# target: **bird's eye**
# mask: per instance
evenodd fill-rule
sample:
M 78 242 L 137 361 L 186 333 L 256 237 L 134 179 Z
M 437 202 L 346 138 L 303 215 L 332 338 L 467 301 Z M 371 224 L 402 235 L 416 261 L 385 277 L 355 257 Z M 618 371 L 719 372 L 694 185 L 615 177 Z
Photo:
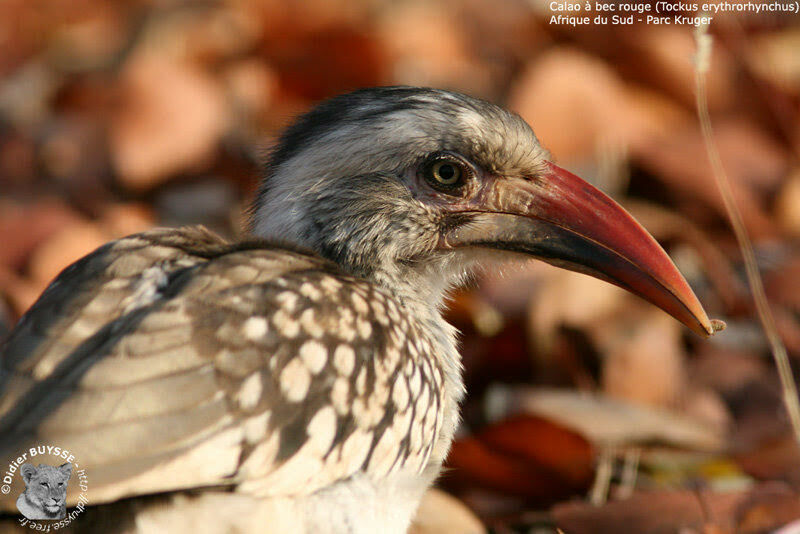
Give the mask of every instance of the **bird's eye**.
M 439 183 L 443 185 L 455 185 L 461 179 L 461 171 L 459 167 L 452 163 L 447 161 L 439 161 L 432 164 L 431 171 L 432 177 Z
M 454 192 L 463 185 L 471 174 L 471 170 L 469 165 L 456 156 L 446 153 L 439 153 L 427 160 L 422 167 L 422 174 L 431 186 L 443 192 Z

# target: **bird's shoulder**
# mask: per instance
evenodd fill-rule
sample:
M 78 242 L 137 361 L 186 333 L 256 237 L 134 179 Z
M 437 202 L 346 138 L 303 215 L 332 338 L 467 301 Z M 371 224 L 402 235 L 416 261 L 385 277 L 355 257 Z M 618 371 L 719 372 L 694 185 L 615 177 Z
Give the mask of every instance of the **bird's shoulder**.
M 215 282 L 221 282 L 226 278 L 236 283 L 236 276 L 249 266 L 263 264 L 265 258 L 275 257 L 281 260 L 273 263 L 270 275 L 315 264 L 331 268 L 324 261 L 302 252 L 264 242 L 254 241 L 237 244 L 230 243 L 200 225 L 175 229 L 157 229 L 130 236 L 110 242 L 65 268 L 46 289 L 0 347 L 0 389 L 12 370 L 17 372 L 32 371 L 38 366 L 37 375 L 47 374 L 43 369 L 44 359 L 52 362 L 44 367 L 53 368 L 60 358 L 94 335 L 104 326 L 132 312 L 173 296 L 184 288 L 181 280 L 214 262 L 226 264 L 214 271 L 220 275 Z
M 200 227 L 148 232 L 110 243 L 67 268 L 44 293 L 8 339 L 0 359 L 0 450 L 11 455 L 33 443 L 55 443 L 73 453 L 92 476 L 92 497 L 95 502 L 140 494 L 228 484 L 255 495 L 283 495 L 321 488 L 361 470 L 387 472 L 412 465 L 421 470 L 441 421 L 441 401 L 432 398 L 443 372 L 419 354 L 435 349 L 391 295 L 363 280 L 346 275 L 333 264 L 304 251 L 259 241 L 231 244 Z

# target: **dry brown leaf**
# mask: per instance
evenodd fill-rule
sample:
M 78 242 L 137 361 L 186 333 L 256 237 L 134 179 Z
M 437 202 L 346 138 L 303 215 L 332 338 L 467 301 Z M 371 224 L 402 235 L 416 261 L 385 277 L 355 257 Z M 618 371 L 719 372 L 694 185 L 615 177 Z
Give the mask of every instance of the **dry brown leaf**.
M 509 98 L 509 106 L 536 128 L 537 135 L 557 159 L 577 159 L 594 153 L 601 139 L 609 144 L 625 144 L 625 134 L 616 131 L 622 117 L 626 115 L 626 107 L 624 86 L 613 71 L 606 63 L 579 50 L 571 48 L 555 48 L 537 58 L 524 72 L 512 88 Z
M 20 270 L 28 259 L 29 255 L 42 243 L 64 227 L 80 222 L 82 217 L 60 200 L 50 198 L 41 200 L 33 204 L 18 204 L 7 201 L 0 201 L 0 241 L 3 245 L 0 249 L 0 264 L 13 270 Z
M 520 411 L 542 417 L 574 430 L 599 446 L 631 445 L 654 442 L 700 451 L 717 451 L 724 447 L 723 436 L 716 430 L 693 419 L 674 412 L 616 400 L 603 396 L 556 389 L 522 387 L 512 388 L 496 386 L 487 395 L 491 418 L 504 417 Z
M 228 92 L 232 98 L 238 113 L 248 119 L 254 119 L 265 113 L 270 106 L 277 88 L 277 80 L 274 73 L 263 61 L 252 59 L 244 59 L 236 62 L 226 69 L 223 75 Z
M 199 69 L 187 63 L 167 60 L 154 54 L 141 54 L 129 61 L 122 76 L 123 91 L 124 95 L 111 123 L 110 139 L 112 158 L 122 183 L 129 188 L 140 191 L 154 187 L 174 173 L 198 168 L 207 163 L 228 125 L 229 113 L 223 92 L 215 80 Z
M 767 193 L 778 184 L 788 167 L 787 153 L 751 123 L 740 119 L 715 124 L 716 139 L 725 169 L 730 177 L 735 197 L 748 230 L 755 240 L 776 235 L 776 228 L 764 208 Z M 710 165 L 704 150 L 699 128 L 691 127 L 665 138 L 638 145 L 633 154 L 635 160 L 667 185 L 678 198 L 698 200 L 713 208 L 721 218 L 726 212 L 721 198 L 714 183 Z
M 38 285 L 8 269 L 0 264 L 0 297 L 7 299 L 16 318 L 20 317 L 36 300 L 39 296 L 42 288 Z
M 255 7 L 242 3 L 217 3 L 207 5 L 205 11 L 201 7 L 194 17 L 181 20 L 176 16 L 173 23 L 176 27 L 164 29 L 164 35 L 170 35 L 178 52 L 188 58 L 211 63 L 243 54 L 256 44 L 261 36 L 262 28 L 254 15 Z
M 0 175 L 3 179 L 4 188 L 9 188 L 33 182 L 36 176 L 35 147 L 32 139 L 18 132 L 12 133 L 10 132 L 2 136 L 2 143 L 0 143 Z
M 573 534 L 616 534 L 623 533 L 652 534 L 687 532 L 719 532 L 733 534 L 736 523 L 734 516 L 736 508 L 743 498 L 739 493 L 697 493 L 687 490 L 671 492 L 639 492 L 627 500 L 610 502 L 600 507 L 596 507 L 587 503 L 577 502 L 558 504 L 550 511 L 556 524 L 566 532 Z
M 42 5 L 36 6 L 25 0 L 8 0 L 0 3 L 0 33 L 3 37 L 3 52 L 0 56 L 0 79 L 6 78 L 13 71 L 18 68 L 44 47 L 44 37 L 40 29 L 42 25 Z
M 744 351 L 743 348 L 735 349 L 723 346 L 716 343 L 699 343 L 689 366 L 689 371 L 694 383 L 710 387 L 725 394 L 731 393 L 752 381 L 762 379 L 770 374 L 770 367 L 760 354 Z
M 269 40 L 263 48 L 263 58 L 267 60 L 278 77 L 280 89 L 284 98 L 303 100 L 307 103 L 358 88 L 386 84 L 390 65 L 386 58 L 386 52 L 378 36 L 368 30 L 368 25 L 335 25 L 319 27 L 310 20 L 317 16 L 308 12 L 308 19 L 299 24 L 295 21 L 275 28 L 275 32 L 268 32 L 266 36 Z M 301 3 L 291 4 L 296 7 Z
M 606 62 L 573 48 L 555 48 L 541 56 L 527 68 L 511 89 L 508 105 L 534 126 L 538 137 L 557 159 L 574 160 L 594 155 L 600 148 L 624 149 L 657 135 L 661 135 L 687 120 L 686 112 L 678 108 L 658 94 L 640 87 L 626 85 L 617 74 Z
M 800 518 L 800 495 L 786 484 L 778 482 L 771 482 L 760 485 L 747 495 L 745 499 L 739 505 L 736 511 L 737 534 L 759 534 L 765 532 L 772 532 L 777 528 Z
M 589 335 L 595 340 L 600 351 L 604 356 L 602 374 L 603 391 L 610 397 L 617 398 L 658 407 L 673 407 L 686 389 L 685 351 L 682 340 L 683 326 L 662 311 L 644 303 L 630 302 L 626 312 L 597 323 L 589 331 Z
M 558 424 L 539 417 L 527 415 L 518 415 L 487 427 L 475 436 L 456 440 L 448 456 L 447 465 L 450 469 L 442 481 L 451 489 L 461 491 L 473 486 L 486 488 L 534 501 L 546 503 L 581 493 L 587 489 L 592 479 L 594 453 L 591 445 L 579 434 Z
M 687 26 L 668 26 L 640 25 L 630 33 L 623 36 L 622 42 L 616 43 L 620 68 L 656 89 L 659 93 L 669 95 L 677 99 L 688 108 L 694 108 L 694 65 L 692 59 L 695 52 L 695 43 L 691 28 Z M 710 109 L 716 110 L 728 107 L 733 103 L 734 94 L 731 89 L 736 88 L 734 63 L 724 47 L 715 47 L 711 59 L 707 76 L 707 87 Z
M 677 128 L 692 121 L 693 117 L 690 113 L 660 92 L 655 91 L 649 87 L 635 85 L 628 83 L 626 87 L 626 100 L 628 100 L 630 119 L 638 127 L 631 131 L 628 141 L 630 147 L 645 142 L 654 137 L 660 137 L 664 135 L 668 135 Z
M 487 531 L 478 518 L 461 501 L 438 489 L 432 488 L 425 492 L 408 534 L 449 534 L 453 533 L 466 534 L 483 534 Z
M 796 54 L 800 47 L 800 27 L 790 26 L 785 29 L 763 33 L 750 39 L 747 55 L 748 64 L 752 70 L 764 79 L 771 82 L 783 90 L 796 94 L 800 93 L 800 55 Z
M 84 221 L 79 221 L 64 226 L 52 235 L 38 247 L 32 255 L 29 265 L 30 278 L 40 292 L 66 267 L 75 261 L 99 247 L 109 240 L 108 235 L 95 223 Z
M 99 68 L 109 63 L 124 45 L 127 37 L 127 18 L 118 4 L 113 3 L 91 2 L 91 7 L 76 17 L 72 17 L 53 29 L 53 34 L 48 40 L 48 56 L 61 70 L 86 70 Z
M 281 31 L 316 31 L 338 26 L 344 27 L 368 23 L 366 4 L 344 0 L 307 0 L 303 2 L 286 2 L 282 0 L 262 0 L 258 2 L 251 2 L 253 12 L 259 11 L 261 23 L 267 39 L 273 39 L 278 37 Z
M 768 440 L 754 447 L 735 456 L 736 463 L 748 474 L 760 480 L 778 479 L 787 481 L 795 485 L 800 484 L 800 451 L 795 440 L 791 435 L 787 434 L 776 439 Z
M 775 214 L 779 225 L 786 233 L 795 238 L 800 238 L 800 168 L 795 168 L 786 178 L 781 187 L 777 195 L 775 203 Z
M 541 466 L 562 478 L 564 483 L 576 487 L 582 487 L 588 483 L 593 472 L 593 451 L 591 446 L 584 438 L 565 428 L 548 420 L 528 415 L 518 415 L 485 428 L 479 433 L 478 438 L 492 450 L 531 462 Z
M 105 206 L 98 224 L 108 236 L 109 239 L 118 238 L 145 231 L 155 225 L 155 217 L 153 211 L 148 205 L 137 203 L 123 203 Z
M 800 517 L 800 497 L 785 484 L 767 483 L 748 491 L 723 493 L 682 491 L 664 492 L 639 492 L 627 500 L 611 502 L 601 507 L 576 502 L 556 505 L 551 512 L 558 526 L 571 534 L 607 534 L 622 532 L 634 532 L 638 534 L 657 534 L 669 532 L 690 532 L 756 534 L 767 533 Z
M 609 316 L 621 308 L 628 298 L 624 291 L 606 282 L 581 274 L 559 269 L 548 265 L 540 268 L 548 274 L 542 282 L 541 290 L 530 302 L 529 314 L 531 327 L 531 343 L 545 353 L 550 352 L 558 326 L 567 326 L 582 329 L 604 317 Z
M 729 434 L 733 425 L 733 418 L 731 413 L 720 394 L 709 388 L 689 387 L 680 398 L 679 406 L 686 415 L 698 422 L 707 424 L 720 435 L 724 436 Z
M 469 36 L 465 34 L 463 25 L 455 16 L 454 10 L 446 4 L 413 2 L 398 4 L 396 8 L 387 12 L 380 22 L 378 32 L 394 65 L 394 81 L 408 84 L 438 87 L 466 86 L 465 90 L 478 94 L 484 94 L 490 84 L 487 72 L 476 65 L 469 53 Z

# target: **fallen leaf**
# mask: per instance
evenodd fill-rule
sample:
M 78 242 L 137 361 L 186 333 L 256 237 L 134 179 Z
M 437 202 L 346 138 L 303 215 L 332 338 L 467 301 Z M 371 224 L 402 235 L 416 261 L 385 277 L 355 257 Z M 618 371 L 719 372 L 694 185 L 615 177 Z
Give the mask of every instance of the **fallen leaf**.
M 602 380 L 603 391 L 610 397 L 658 407 L 673 407 L 686 389 L 685 351 L 683 343 L 683 326 L 661 310 L 637 301 L 628 308 L 629 313 L 620 314 L 593 325 L 589 332 L 590 337 L 594 339 L 603 357 Z
M 528 415 L 518 415 L 487 427 L 478 434 L 478 438 L 493 450 L 532 462 L 556 474 L 569 484 L 581 488 L 590 481 L 593 471 L 593 450 L 585 439 L 557 424 L 545 419 Z
M 769 482 L 754 488 L 738 506 L 736 512 L 737 534 L 756 534 L 774 531 L 775 527 L 780 527 L 790 522 L 800 518 L 800 496 L 786 484 L 778 482 Z
M 13 313 L 9 315 L 15 319 L 19 318 L 36 300 L 40 295 L 42 288 L 41 284 L 35 284 L 26 278 L 19 275 L 11 271 L 0 265 L 0 296 L 5 298 L 10 306 Z
M 769 363 L 757 353 L 747 351 L 742 346 L 738 349 L 719 345 L 715 343 L 700 343 L 697 348 L 689 365 L 688 372 L 694 383 L 709 387 L 724 394 L 730 393 L 752 381 L 768 376 L 772 371 Z
M 108 241 L 110 237 L 95 223 L 84 221 L 78 221 L 64 226 L 40 245 L 31 256 L 28 269 L 32 281 L 40 293 L 65 267 L 94 250 Z
M 102 210 L 102 214 L 98 224 L 111 239 L 123 237 L 150 229 L 155 225 L 155 217 L 153 211 L 148 205 L 137 203 L 120 203 L 107 206 Z
M 621 308 L 627 300 L 625 292 L 618 287 L 585 275 L 548 266 L 541 266 L 541 270 L 547 272 L 539 291 L 529 302 L 529 317 L 531 328 L 531 343 L 546 355 L 551 351 L 558 326 L 566 326 L 582 329 L 604 317 L 608 317 Z
M 634 26 L 629 32 L 620 32 L 619 39 L 605 39 L 603 43 L 598 43 L 597 49 L 605 49 L 620 71 L 631 78 L 649 86 L 659 93 L 676 100 L 688 109 L 694 110 L 695 94 L 694 78 L 696 69 L 693 60 L 696 51 L 696 45 L 691 27 L 643 25 Z M 731 107 L 735 101 L 736 73 L 734 60 L 723 46 L 715 46 L 711 55 L 706 80 L 709 107 L 712 112 Z
M 781 227 L 788 235 L 796 238 L 800 237 L 800 168 L 796 168 L 787 176 L 780 189 L 776 197 L 774 208 L 775 213 L 778 223 Z
M 593 448 L 583 437 L 560 425 L 538 417 L 527 415 L 519 415 L 489 426 L 473 437 L 456 440 L 448 456 L 447 465 L 451 469 L 442 481 L 449 487 L 462 492 L 467 486 L 476 485 L 539 502 L 550 502 L 583 492 L 588 488 L 593 474 Z
M 3 188 L 5 195 L 8 195 L 13 187 L 19 187 L 32 182 L 36 179 L 35 147 L 33 141 L 30 137 L 19 132 L 8 132 L 0 137 L 0 174 L 3 178 Z
M 409 534 L 448 534 L 452 533 L 467 534 L 484 534 L 486 530 L 478 518 L 460 501 L 454 497 L 440 490 L 433 488 L 426 491 L 417 510 L 416 515 L 409 530 Z
M 274 73 L 263 61 L 252 59 L 246 59 L 235 62 L 227 68 L 223 75 L 226 87 L 233 100 L 237 112 L 242 118 L 253 120 L 266 113 L 272 103 L 277 87 L 277 80 Z
M 394 66 L 395 79 L 407 84 L 438 87 L 468 86 L 464 89 L 478 95 L 485 92 L 490 82 L 487 78 L 488 73 L 474 61 L 469 48 L 469 38 L 460 20 L 456 17 L 452 6 L 443 3 L 400 3 L 395 9 L 386 12 L 380 21 L 378 31 Z
M 612 501 L 600 507 L 581 502 L 571 502 L 556 505 L 550 510 L 557 526 L 570 534 L 617 534 L 623 532 L 642 534 L 654 534 L 686 532 L 715 532 L 711 528 L 718 528 L 717 532 L 733 533 L 736 522 L 734 516 L 737 505 L 742 501 L 742 493 L 697 493 L 687 490 L 668 492 L 637 492 L 630 498 L 623 501 Z
M 593 155 L 603 147 L 624 150 L 657 135 L 661 136 L 687 120 L 687 114 L 659 95 L 647 89 L 626 84 L 608 63 L 577 49 L 562 47 L 553 49 L 541 55 L 527 67 L 510 91 L 509 106 L 534 126 L 538 137 L 557 159 L 574 161 Z
M 599 446 L 613 446 L 658 443 L 700 451 L 720 451 L 724 446 L 724 440 L 718 431 L 679 413 L 611 399 L 605 396 L 558 389 L 523 387 L 513 388 L 496 386 L 487 393 L 487 405 L 490 418 L 506 417 L 513 413 L 523 412 L 547 419 L 577 432 Z
M 14 270 L 21 270 L 32 252 L 45 241 L 64 227 L 80 222 L 82 217 L 63 202 L 54 198 L 46 198 L 31 204 L 16 203 L 9 200 L 0 200 L 0 241 L 3 245 L 0 249 L 0 264 Z
M 336 26 L 312 29 L 291 25 L 278 29 L 264 50 L 264 55 L 276 74 L 281 90 L 299 98 L 314 101 L 359 88 L 386 84 L 388 63 L 385 58 L 386 53 L 376 36 L 362 27 Z
M 510 93 L 509 106 L 536 128 L 537 136 L 558 159 L 574 160 L 594 153 L 601 138 L 611 143 L 625 144 L 624 134 L 615 131 L 625 113 L 625 91 L 621 82 L 608 64 L 577 49 L 569 48 L 555 48 L 543 54 L 530 64 L 516 82 Z
M 768 480 L 775 479 L 787 481 L 795 485 L 800 484 L 800 450 L 794 435 L 786 434 L 776 439 L 769 440 L 736 455 L 735 459 L 744 471 L 750 475 L 760 480 Z
M 202 167 L 214 153 L 218 142 L 229 125 L 229 112 L 222 90 L 215 80 L 198 68 L 184 62 L 166 60 L 152 53 L 140 55 L 128 62 L 122 76 L 122 100 L 111 122 L 110 141 L 112 159 L 123 185 L 137 191 L 147 190 L 161 183 L 173 174 Z
M 771 82 L 784 91 L 796 94 L 800 91 L 800 58 L 796 52 L 800 47 L 800 30 L 796 27 L 790 26 L 784 29 L 764 33 L 750 38 L 746 52 L 746 57 L 749 67 L 762 78 Z
M 788 168 L 787 155 L 776 143 L 749 122 L 740 119 L 715 124 L 715 137 L 725 171 L 729 177 L 735 198 L 745 224 L 753 239 L 762 239 L 776 235 L 777 231 L 764 206 L 766 193 L 777 185 Z M 694 199 L 713 209 L 719 218 L 727 221 L 727 214 L 721 197 L 718 192 L 699 127 L 693 126 L 663 138 L 637 144 L 632 153 L 635 161 L 682 199 Z
M 731 413 L 720 394 L 712 389 L 692 386 L 687 388 L 680 397 L 678 407 L 686 415 L 696 421 L 706 424 L 722 436 L 728 435 L 731 431 L 733 426 L 733 418 Z
M 128 33 L 126 11 L 122 5 L 114 3 L 85 2 L 86 9 L 76 17 L 73 15 L 53 29 L 53 34 L 47 41 L 47 54 L 51 62 L 57 66 L 59 70 L 72 71 L 88 71 L 102 68 L 110 63 L 124 45 Z

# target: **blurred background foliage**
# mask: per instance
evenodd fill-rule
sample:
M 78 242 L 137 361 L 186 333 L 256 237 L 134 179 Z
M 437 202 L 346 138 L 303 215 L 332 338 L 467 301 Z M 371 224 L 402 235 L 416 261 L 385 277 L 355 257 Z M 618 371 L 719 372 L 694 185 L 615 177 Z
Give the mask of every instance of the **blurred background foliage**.
M 443 487 L 464 500 L 496 533 L 560 528 L 573 532 L 764 532 L 799 517 L 800 454 L 788 431 L 778 381 L 745 286 L 739 254 L 712 177 L 694 111 L 692 26 L 562 26 L 550 24 L 550 2 L 538 0 L 358 0 L 116 0 L 1 0 L 0 5 L 0 339 L 61 269 L 106 241 L 155 226 L 202 223 L 230 237 L 241 235 L 243 213 L 258 181 L 261 162 L 281 128 L 319 99 L 363 86 L 409 84 L 455 89 L 502 104 L 523 115 L 558 162 L 616 196 L 667 248 L 713 316 L 727 320 L 730 329 L 710 343 L 698 340 L 661 312 L 608 285 L 534 262 L 503 273 L 486 272 L 475 285 L 454 294 L 450 320 L 461 329 L 469 398 Z M 800 19 L 798 15 L 715 14 L 710 32 L 716 38 L 707 85 L 717 143 L 757 253 L 779 329 L 795 364 L 800 354 Z

